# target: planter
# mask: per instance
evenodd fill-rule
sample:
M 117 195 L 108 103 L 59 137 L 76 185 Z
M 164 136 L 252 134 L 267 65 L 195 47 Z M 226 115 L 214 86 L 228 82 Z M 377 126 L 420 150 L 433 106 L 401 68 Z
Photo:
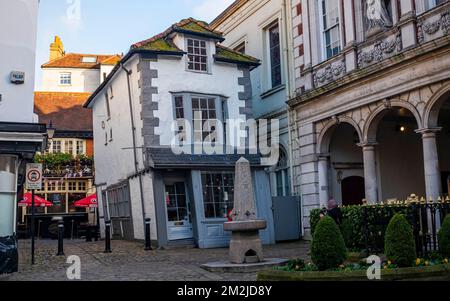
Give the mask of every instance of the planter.
M 265 271 L 258 273 L 258 281 L 368 281 L 367 270 L 349 271 L 300 272 L 274 271 Z M 446 264 L 447 265 L 439 265 L 427 267 L 417 267 L 393 269 L 381 271 L 381 281 L 392 281 L 414 279 L 430 278 L 450 276 L 450 265 Z

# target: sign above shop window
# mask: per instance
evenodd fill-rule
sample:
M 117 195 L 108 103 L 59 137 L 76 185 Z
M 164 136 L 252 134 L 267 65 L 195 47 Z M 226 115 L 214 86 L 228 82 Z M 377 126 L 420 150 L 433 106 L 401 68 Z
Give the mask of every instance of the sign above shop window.
M 25 72 L 16 71 L 12 71 L 10 77 L 10 79 L 11 83 L 16 84 L 24 84 L 25 80 Z

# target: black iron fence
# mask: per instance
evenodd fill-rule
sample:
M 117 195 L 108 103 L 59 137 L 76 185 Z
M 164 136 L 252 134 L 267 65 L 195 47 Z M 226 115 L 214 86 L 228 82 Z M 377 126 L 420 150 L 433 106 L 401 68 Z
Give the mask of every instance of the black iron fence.
M 384 253 L 384 238 L 387 227 L 394 214 L 401 213 L 405 215 L 413 228 L 414 237 L 418 256 L 423 257 L 427 257 L 432 253 L 438 251 L 438 232 L 445 218 L 450 212 L 450 199 L 444 201 L 432 202 L 420 201 L 416 200 L 400 203 L 386 204 L 381 211 L 380 206 L 363 206 L 363 225 L 365 249 L 370 253 Z

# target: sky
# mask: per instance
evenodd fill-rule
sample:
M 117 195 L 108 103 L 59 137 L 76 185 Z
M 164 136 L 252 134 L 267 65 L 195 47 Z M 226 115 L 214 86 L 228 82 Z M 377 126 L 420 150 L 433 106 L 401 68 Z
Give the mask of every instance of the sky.
M 163 31 L 176 22 L 184 18 L 193 17 L 208 22 L 212 20 L 235 0 L 41 0 L 39 10 L 36 68 L 36 90 L 40 90 L 42 82 L 42 73 L 40 67 L 43 63 L 47 62 L 49 57 L 49 46 L 56 34 L 61 37 L 66 52 L 97 54 L 117 54 L 126 53 L 132 44 L 151 37 Z

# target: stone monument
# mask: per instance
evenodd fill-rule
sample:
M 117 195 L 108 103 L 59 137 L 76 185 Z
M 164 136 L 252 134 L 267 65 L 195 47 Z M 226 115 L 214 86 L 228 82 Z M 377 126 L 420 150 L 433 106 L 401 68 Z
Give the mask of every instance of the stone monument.
M 233 232 L 230 244 L 230 262 L 236 264 L 253 263 L 264 262 L 262 246 L 262 242 L 258 231 L 264 229 L 268 226 L 265 220 L 258 220 L 256 216 L 256 211 L 253 186 L 250 163 L 245 158 L 241 158 L 236 164 L 235 179 L 234 206 L 233 215 L 233 221 L 224 224 L 224 230 Z
M 267 222 L 257 218 L 251 169 L 249 161 L 242 157 L 236 164 L 234 192 L 234 209 L 232 214 L 233 220 L 224 224 L 224 231 L 232 231 L 232 236 L 229 251 L 229 261 L 212 262 L 201 265 L 201 267 L 211 272 L 226 272 L 237 273 L 254 272 L 282 265 L 289 261 L 286 259 L 272 258 L 264 259 L 262 244 L 259 231 L 267 228 Z

